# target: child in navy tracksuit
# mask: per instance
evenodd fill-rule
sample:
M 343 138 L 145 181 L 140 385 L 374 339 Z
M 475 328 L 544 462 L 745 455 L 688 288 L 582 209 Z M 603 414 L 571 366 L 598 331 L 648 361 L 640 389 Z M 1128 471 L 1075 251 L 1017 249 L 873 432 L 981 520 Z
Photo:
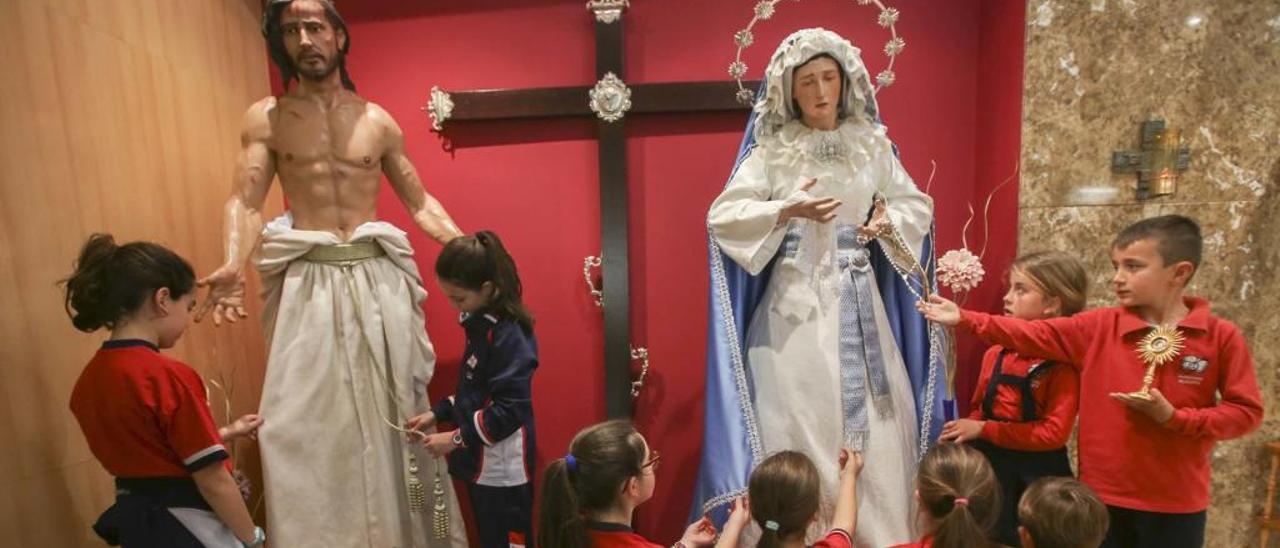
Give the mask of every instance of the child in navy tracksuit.
M 455 238 L 444 247 L 435 265 L 440 286 L 455 308 L 462 312 L 461 322 L 466 334 L 466 347 L 456 393 L 438 402 L 431 410 L 410 420 L 406 427 L 413 429 L 426 428 L 438 422 L 454 424 L 455 429 L 427 435 L 423 444 L 436 456 L 447 455 L 450 475 L 467 486 L 482 547 L 524 546 L 531 537 L 532 477 L 535 449 L 534 421 L 531 400 L 531 378 L 538 364 L 536 342 L 532 329 L 533 319 L 520 300 L 522 289 L 515 264 L 496 235 L 483 230 L 474 235 Z

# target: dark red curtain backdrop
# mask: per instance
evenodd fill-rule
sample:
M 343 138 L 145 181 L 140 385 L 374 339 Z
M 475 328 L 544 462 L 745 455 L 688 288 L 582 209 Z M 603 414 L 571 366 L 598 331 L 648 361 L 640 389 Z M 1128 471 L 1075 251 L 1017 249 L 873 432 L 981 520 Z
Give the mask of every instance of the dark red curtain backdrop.
M 366 0 L 338 2 L 350 25 L 352 47 L 348 65 L 361 94 L 384 107 L 402 126 L 410 154 L 425 184 L 467 232 L 488 228 L 499 233 L 518 262 L 528 304 L 538 318 L 541 366 L 534 380 L 539 476 L 545 463 L 564 454 L 575 431 L 604 418 L 601 311 L 592 304 L 582 278 L 582 258 L 599 253 L 599 215 L 594 124 L 590 119 L 456 124 L 445 139 L 433 132 L 423 108 L 433 84 L 447 90 L 575 85 L 594 83 L 593 23 L 581 0 Z M 649 348 L 653 368 L 636 406 L 635 421 L 664 459 L 656 493 L 637 513 L 636 528 L 660 544 L 675 541 L 684 527 L 701 447 L 707 295 L 705 212 L 726 181 L 745 123 L 745 114 L 628 117 L 633 341 Z M 923 188 L 935 161 L 937 172 L 929 192 L 935 199 L 938 247 L 943 251 L 959 247 L 969 202 L 978 210 L 993 187 L 1014 173 L 1020 145 L 1024 2 L 1013 0 L 903 0 L 891 2 L 902 14 L 897 28 L 908 44 L 896 67 L 898 81 L 878 96 L 883 116 L 908 170 Z M 629 83 L 724 79 L 734 52 L 732 35 L 749 21 L 753 0 L 634 0 L 624 19 L 627 56 L 624 79 Z M 758 78 L 778 41 L 799 27 L 822 26 L 844 35 L 860 47 L 873 75 L 887 65 L 882 49 L 889 33 L 875 24 L 876 9 L 845 0 L 782 2 L 775 17 L 755 28 L 756 43 L 744 54 L 752 78 Z M 439 357 L 431 393 L 437 398 L 453 391 L 463 339 L 456 313 L 440 295 L 431 268 L 440 248 L 417 230 L 392 192 L 383 192 L 379 215 L 409 232 L 431 295 L 427 302 L 428 328 Z M 986 283 L 969 298 L 971 308 L 999 310 L 1004 273 L 1016 250 L 1017 181 L 999 193 L 991 205 Z M 983 348 L 968 340 L 961 343 L 958 391 L 966 402 Z M 981 246 L 983 224 L 980 217 L 969 230 L 969 248 Z

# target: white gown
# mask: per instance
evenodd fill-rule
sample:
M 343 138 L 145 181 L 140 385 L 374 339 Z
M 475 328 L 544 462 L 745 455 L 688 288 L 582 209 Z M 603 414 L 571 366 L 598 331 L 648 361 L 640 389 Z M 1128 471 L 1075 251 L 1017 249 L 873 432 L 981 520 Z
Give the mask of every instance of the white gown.
M 711 207 L 708 223 L 722 251 L 755 276 L 777 255 L 771 278 L 747 330 L 747 355 L 765 456 L 783 450 L 798 450 L 811 458 L 821 474 L 823 503 L 815 534 L 828 528 L 838 482 L 838 450 L 847 444 L 843 428 L 839 350 L 841 266 L 835 255 L 837 226 L 863 224 L 877 193 L 887 201 L 887 215 L 911 250 L 919 250 L 931 226 L 932 202 L 911 180 L 893 153 L 882 125 L 846 120 L 834 131 L 818 131 L 793 120 L 762 140 L 739 167 L 727 187 Z M 893 411 L 884 415 L 868 404 L 863 468 L 857 487 L 859 503 L 855 545 L 878 547 L 914 541 L 915 512 L 913 491 L 917 457 L 917 425 L 915 407 L 907 373 L 873 281 L 874 314 Z M 795 218 L 780 226 L 777 221 L 781 208 L 807 198 L 831 196 L 841 200 L 836 219 L 826 224 Z M 800 236 L 793 254 L 781 251 L 788 230 Z M 836 161 L 829 158 L 833 139 L 844 152 Z M 819 182 L 806 193 L 799 188 L 814 177 Z
M 272 546 L 332 548 L 431 548 L 466 545 L 465 530 L 443 461 L 429 457 L 419 443 L 410 444 L 390 426 L 429 408 L 425 390 L 434 370 L 435 354 L 426 332 L 422 303 L 426 296 L 405 232 L 385 222 L 368 222 L 357 227 L 348 242 L 374 241 L 386 251 L 384 256 L 359 261 L 348 267 L 300 260 L 312 248 L 343 243 L 334 233 L 294 229 L 288 213 L 267 224 L 257 262 L 264 283 L 264 323 L 269 353 L 260 409 L 265 421 L 259 435 L 264 474 L 269 540 Z M 439 541 L 431 535 L 432 487 L 439 466 L 450 518 L 450 537 Z M 410 511 L 406 487 L 406 451 L 414 454 L 427 500 L 423 512 Z

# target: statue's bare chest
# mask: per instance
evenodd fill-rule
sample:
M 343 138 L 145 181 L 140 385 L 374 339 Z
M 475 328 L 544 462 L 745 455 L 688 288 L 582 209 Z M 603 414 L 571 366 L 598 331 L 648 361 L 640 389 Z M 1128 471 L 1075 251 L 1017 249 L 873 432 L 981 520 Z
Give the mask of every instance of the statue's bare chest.
M 378 172 L 384 147 L 379 127 L 368 115 L 364 103 L 345 103 L 330 109 L 322 109 L 315 105 L 300 101 L 289 101 L 281 104 L 272 128 L 272 148 L 278 169 L 283 173 L 303 174 L 308 173 L 354 174 L 363 171 Z

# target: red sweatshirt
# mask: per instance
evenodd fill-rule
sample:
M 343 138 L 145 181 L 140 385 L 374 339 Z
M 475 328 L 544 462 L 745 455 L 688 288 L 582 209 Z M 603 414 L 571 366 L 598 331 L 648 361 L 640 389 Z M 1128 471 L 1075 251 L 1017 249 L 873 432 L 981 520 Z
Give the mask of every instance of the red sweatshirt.
M 987 421 L 979 436 L 999 447 L 1022 451 L 1048 451 L 1064 447 L 1074 425 L 1078 408 L 1079 374 L 1070 364 L 1056 363 L 1032 381 L 1032 391 L 1035 402 L 1036 421 L 1022 422 L 1022 392 L 1016 385 L 1003 384 L 998 387 L 992 407 L 994 417 L 984 416 L 982 406 L 997 358 L 1003 348 L 998 345 L 990 348 L 984 356 L 978 382 L 971 400 L 970 419 Z M 1045 360 L 1023 356 L 1007 350 L 1001 365 L 1002 374 L 1024 377 Z M 1001 421 L 991 420 L 998 417 Z
M 933 539 L 932 535 L 927 535 L 918 542 L 895 545 L 890 548 L 931 548 L 933 545 Z
M 628 526 L 622 524 L 593 522 L 589 522 L 587 527 L 593 548 L 664 548 L 661 546 L 653 543 L 636 533 Z
M 1133 312 L 1117 307 L 1091 310 L 1070 317 L 1029 321 L 963 310 L 961 324 L 989 343 L 1000 344 L 1023 354 L 1074 364 L 1080 369 L 1080 415 L 1079 442 L 1080 478 L 1108 505 L 1138 510 L 1165 513 L 1190 513 L 1205 510 L 1209 504 L 1210 456 L 1215 441 L 1242 436 L 1260 425 L 1263 410 L 1251 356 L 1240 330 L 1230 322 L 1212 315 L 1204 299 L 1186 298 L 1190 313 L 1177 325 L 1187 339 L 1179 357 L 1157 369 L 1154 384 L 1176 409 L 1172 418 L 1163 425 L 1109 397 L 1110 393 L 1140 390 L 1145 367 L 1135 348 L 1150 326 Z

